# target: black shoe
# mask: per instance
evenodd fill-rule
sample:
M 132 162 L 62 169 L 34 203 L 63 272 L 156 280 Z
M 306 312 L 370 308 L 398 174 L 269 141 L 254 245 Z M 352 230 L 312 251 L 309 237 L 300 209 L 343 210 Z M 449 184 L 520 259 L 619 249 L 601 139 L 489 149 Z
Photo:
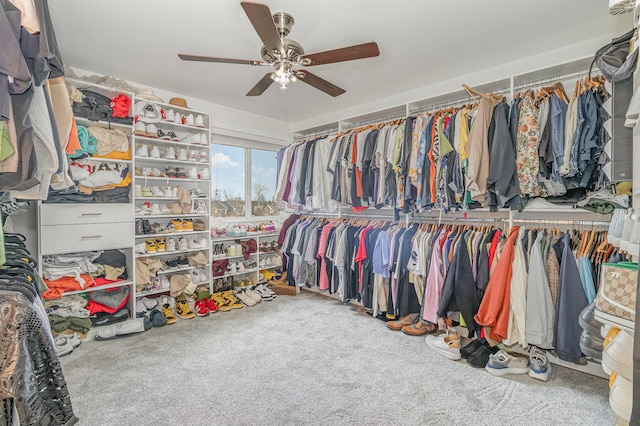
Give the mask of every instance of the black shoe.
M 492 347 L 486 343 L 484 343 L 475 351 L 467 358 L 467 363 L 474 367 L 481 368 L 485 367 L 489 359 L 490 355 L 494 354 L 499 351 L 499 347 Z
M 483 346 L 482 342 L 478 340 L 473 340 L 468 344 L 460 349 L 460 353 L 462 358 L 466 359 L 478 349 L 482 346 Z

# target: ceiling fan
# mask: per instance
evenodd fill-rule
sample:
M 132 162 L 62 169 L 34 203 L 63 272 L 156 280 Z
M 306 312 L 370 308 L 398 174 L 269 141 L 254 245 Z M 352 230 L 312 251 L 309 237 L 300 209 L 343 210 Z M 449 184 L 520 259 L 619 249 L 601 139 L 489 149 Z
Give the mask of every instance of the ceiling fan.
M 279 84 L 282 91 L 286 90 L 288 83 L 300 80 L 334 97 L 344 94 L 345 90 L 313 74 L 306 70 L 294 69 L 294 67 L 302 66 L 307 67 L 379 56 L 379 52 L 377 44 L 373 42 L 310 54 L 306 54 L 301 44 L 291 39 L 286 38 L 295 22 L 290 14 L 283 12 L 272 13 L 267 5 L 259 3 L 247 2 L 240 3 L 264 45 L 261 50 L 261 60 L 249 60 L 180 54 L 177 55 L 185 61 L 211 62 L 260 66 L 272 66 L 276 71 L 268 72 L 245 96 L 260 96 L 274 81 Z

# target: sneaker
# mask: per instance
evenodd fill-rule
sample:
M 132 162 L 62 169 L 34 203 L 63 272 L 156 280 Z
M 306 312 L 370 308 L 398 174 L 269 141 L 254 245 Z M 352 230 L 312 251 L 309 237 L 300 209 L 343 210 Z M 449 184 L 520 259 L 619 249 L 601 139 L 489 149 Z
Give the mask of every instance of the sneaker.
M 448 327 L 445 333 L 437 336 L 433 335 L 428 335 L 425 339 L 426 345 L 433 350 L 452 360 L 458 360 L 461 358 L 460 351 L 460 337 L 458 331 L 452 327 Z
M 529 362 L 529 368 L 528 375 L 533 378 L 543 381 L 548 381 L 550 369 L 550 365 L 547 357 L 545 352 L 535 347 L 533 347 L 530 353 Z
M 171 141 L 179 142 L 181 141 L 179 137 L 177 136 L 175 132 L 171 131 L 168 131 L 167 134 Z
M 491 354 L 485 368 L 488 372 L 496 376 L 503 376 L 509 374 L 526 374 L 529 372 L 528 359 L 521 357 L 515 357 L 500 349 L 496 354 Z
M 73 346 L 67 337 L 63 335 L 58 335 L 55 339 L 55 350 L 59 357 L 61 357 L 69 354 L 74 350 Z
M 171 219 L 168 228 L 170 232 L 182 232 L 183 228 L 182 221 L 178 219 Z
M 165 168 L 165 175 L 169 178 L 176 178 L 177 176 L 177 172 L 175 168 L 169 166 Z
M 162 214 L 160 209 L 159 204 L 154 203 L 151 207 L 151 215 L 160 215 Z
M 168 122 L 174 122 L 175 120 L 175 112 L 171 109 L 170 109 L 166 111 L 162 111 L 164 112 L 164 116 L 163 119 Z
M 170 282 L 169 278 L 165 275 L 162 275 L 160 278 L 160 288 L 166 290 L 170 288 Z
M 603 369 L 606 371 L 613 371 L 627 380 L 633 380 L 633 347 L 634 341 L 633 337 L 623 330 L 621 329 L 605 348 L 602 358 Z
M 474 339 L 469 343 L 465 346 L 460 349 L 461 354 L 461 358 L 468 359 L 471 354 L 472 354 L 482 346 L 483 346 L 482 342 L 480 340 Z
M 191 309 L 184 295 L 181 295 L 176 298 L 176 313 L 180 318 L 187 319 L 191 319 L 195 317 L 195 315 Z
M 181 236 L 178 240 L 178 250 L 183 251 L 188 249 L 188 245 L 187 240 L 182 237 Z
M 157 129 L 155 125 L 153 124 L 147 124 L 145 128 L 145 136 L 151 138 L 157 138 Z
M 235 297 L 238 299 L 247 306 L 252 307 L 250 306 L 254 306 L 258 303 L 244 291 L 240 290 L 235 290 L 234 293 Z
M 194 307 L 196 311 L 196 316 L 200 317 L 204 317 L 209 316 L 209 310 L 204 300 L 196 300 L 194 304 Z
M 188 161 L 188 152 L 186 148 L 178 148 L 177 151 L 177 160 L 182 161 Z
M 207 248 L 207 241 L 206 239 L 202 237 L 203 238 L 199 238 L 198 243 L 200 247 L 204 249 Z
M 198 133 L 194 133 L 196 134 L 188 134 L 188 143 L 191 144 L 201 145 L 203 144 L 202 139 L 205 136 Z
M 213 313 L 217 312 L 219 309 L 218 305 L 212 299 L 208 298 L 203 298 L 202 300 L 206 305 L 210 312 Z
M 161 158 L 159 149 L 157 146 L 153 146 L 150 151 L 149 154 L 150 158 L 154 158 L 158 159 Z
M 142 197 L 142 189 L 141 185 L 137 184 L 136 184 L 134 188 L 135 193 L 135 197 Z
M 184 124 L 188 125 L 189 126 L 194 126 L 195 124 L 195 120 L 193 114 L 190 114 L 186 116 L 186 120 L 183 120 Z
M 176 159 L 176 155 L 175 150 L 173 147 L 168 147 L 164 152 L 162 157 L 163 159 L 174 160 Z
M 149 157 L 149 153 L 148 146 L 145 144 L 139 144 L 136 151 L 136 156 L 139 157 Z
M 165 252 L 166 250 L 166 237 L 156 238 L 156 251 L 159 252 Z
M 208 163 L 209 161 L 207 151 L 200 151 L 199 155 L 198 160 L 200 163 Z
M 151 240 L 147 239 L 146 241 L 145 239 L 145 245 L 146 253 L 148 254 L 152 254 L 156 253 L 156 244 L 155 240 Z
M 177 178 L 186 179 L 187 177 L 187 175 L 184 168 L 178 168 L 176 171 L 176 176 Z
M 170 138 L 165 131 L 161 129 L 157 129 L 156 134 L 158 139 L 165 140 L 170 140 Z
M 228 301 L 228 306 L 232 309 L 239 309 L 243 307 L 243 304 L 239 302 L 237 298 L 233 295 L 233 290 L 228 290 L 224 292 L 222 292 L 222 297 Z
M 151 310 L 157 306 L 158 302 L 156 299 L 152 299 L 147 297 L 143 297 L 141 300 L 147 310 Z
M 152 191 L 153 197 L 160 197 L 160 198 L 164 197 L 164 193 L 163 192 L 158 186 L 154 186 L 153 188 L 152 186 Z
M 231 310 L 231 308 L 229 304 L 229 301 L 222 296 L 222 292 L 216 292 L 211 295 L 209 299 L 215 303 L 218 307 L 218 310 L 223 311 L 227 311 Z
M 172 198 L 172 191 L 171 187 L 167 186 L 163 186 L 165 187 L 162 187 L 162 193 L 164 198 Z
M 204 231 L 207 229 L 206 226 L 205 222 L 201 219 L 195 219 L 193 220 L 194 230 L 197 231 Z
M 153 197 L 153 192 L 151 188 L 146 186 L 141 188 L 141 196 L 144 197 Z
M 196 162 L 198 157 L 196 151 L 194 150 L 190 150 L 188 154 L 188 161 L 192 162 Z
M 190 188 L 189 190 L 191 198 L 206 198 L 206 194 L 199 188 Z
M 175 111 L 174 122 L 179 124 L 183 124 L 182 119 L 182 117 L 180 113 Z
M 196 240 L 189 240 L 188 243 L 188 248 L 191 249 L 197 249 L 201 248 L 199 242 Z
M 245 271 L 245 267 L 243 263 L 241 262 L 236 262 L 235 265 L 235 270 L 238 272 L 243 272 Z
M 168 238 L 166 241 L 166 251 L 176 251 L 176 243 L 174 239 L 172 238 Z
M 197 214 L 204 215 L 208 214 L 204 200 L 193 200 L 193 206 L 194 204 L 193 213 Z
M 201 167 L 199 170 L 199 175 L 200 179 L 208 180 L 210 177 L 209 167 Z
M 193 221 L 189 219 L 184 219 L 183 222 L 183 230 L 187 232 L 191 232 L 194 231 Z
M 162 312 L 166 320 L 167 325 L 168 324 L 172 324 L 174 323 L 178 320 L 177 319 L 174 314 L 170 304 L 166 303 L 162 305 Z
M 146 130 L 145 123 L 141 121 L 137 121 L 135 125 L 135 135 L 137 136 L 146 137 Z
M 147 254 L 146 249 L 146 244 L 147 243 L 143 242 L 135 245 L 135 250 L 136 254 Z
M 195 118 L 194 122 L 196 127 L 199 127 L 203 128 L 204 126 L 204 119 L 202 115 L 197 115 Z
M 186 175 L 187 178 L 192 179 L 198 179 L 198 172 L 196 168 L 195 167 L 191 167 L 189 168 L 188 169 Z M 182 169 L 183 171 L 185 170 L 183 169 Z

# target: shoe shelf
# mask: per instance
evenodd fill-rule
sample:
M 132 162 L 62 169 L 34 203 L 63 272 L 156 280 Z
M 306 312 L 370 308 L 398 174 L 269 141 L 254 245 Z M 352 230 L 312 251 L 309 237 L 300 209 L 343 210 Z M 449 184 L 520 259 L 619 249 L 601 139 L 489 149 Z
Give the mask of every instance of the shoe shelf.
M 268 266 L 259 269 L 266 270 L 278 269 L 282 268 L 282 265 L 272 265 Z
M 143 136 L 136 135 L 136 140 L 141 142 L 145 142 L 149 144 L 165 144 L 173 146 L 179 146 L 190 147 L 195 149 L 200 148 L 205 149 L 209 149 L 209 145 L 198 143 L 193 143 L 181 141 L 176 141 L 151 137 Z
M 170 288 L 159 288 L 161 289 L 150 290 L 148 291 L 136 292 L 136 298 L 153 295 L 170 292 Z
M 204 268 L 207 266 L 205 265 L 206 266 L 197 267 L 199 266 L 193 267 L 189 266 L 191 267 L 173 269 L 161 270 L 156 272 L 157 275 L 168 275 L 176 273 L 179 273 L 192 270 Z M 204 283 L 197 283 L 198 285 Z
M 260 252 L 260 256 L 273 256 L 275 255 L 282 256 L 282 253 L 279 251 L 274 251 L 270 252 Z
M 140 197 L 136 197 L 136 201 L 146 201 L 150 200 L 169 201 L 175 201 L 180 200 L 176 197 L 156 197 L 138 196 Z
M 241 271 L 240 271 L 233 273 L 229 273 L 221 276 L 213 277 L 216 278 L 226 278 L 231 277 L 258 272 L 259 270 L 258 268 L 254 268 L 252 269 L 248 269 Z
M 171 178 L 164 176 L 135 176 L 136 180 L 154 180 L 170 182 L 209 182 L 209 179 L 200 179 L 178 178 Z
M 92 292 L 98 290 L 103 290 L 107 289 L 120 287 L 132 285 L 133 281 L 131 280 L 122 280 L 124 281 L 119 281 L 112 283 L 96 286 L 89 287 L 83 290 L 67 291 L 63 292 L 62 296 L 66 296 L 71 295 Z
M 181 236 L 199 234 L 208 233 L 208 231 L 185 231 L 179 232 L 161 233 L 145 234 L 141 234 L 135 235 L 135 239 L 146 239 L 151 238 L 164 237 Z
M 194 214 L 191 213 L 187 214 L 177 214 L 155 215 L 136 215 L 135 217 L 136 219 L 153 218 L 187 218 L 191 217 L 196 218 L 204 216 L 208 216 L 208 214 Z M 187 232 L 192 232 L 190 231 L 184 231 Z M 135 200 L 138 201 L 139 199 Z
M 213 259 L 216 260 L 233 259 L 240 258 L 244 258 L 244 255 L 238 255 L 234 256 L 230 256 L 218 257 L 214 256 Z M 256 253 L 250 253 L 250 256 L 255 256 L 258 254 Z
M 151 257 L 156 257 L 161 256 L 178 254 L 185 253 L 201 251 L 208 251 L 208 248 L 197 248 L 193 249 L 179 250 L 172 251 L 168 251 L 152 253 L 151 254 L 147 253 L 135 253 L 136 258 Z
M 136 162 L 142 162 L 146 163 L 150 162 L 168 164 L 175 164 L 191 166 L 204 165 L 208 165 L 210 162 L 204 162 L 184 160 L 179 160 L 159 158 L 152 157 L 136 156 Z
M 211 241 L 213 242 L 211 243 L 222 242 L 240 240 L 244 240 L 257 237 L 261 238 L 265 236 L 266 235 L 279 235 L 277 234 L 254 234 L 254 235 L 232 236 L 227 235 L 226 237 L 212 237 Z
M 132 160 L 120 159 L 113 159 L 101 157 L 86 157 L 88 158 L 78 159 L 78 161 L 86 160 L 104 162 L 116 163 L 125 164 L 132 164 L 133 162 Z
M 119 123 L 103 121 L 93 121 L 86 118 L 82 117 L 75 116 L 76 123 L 77 123 L 85 127 L 89 127 L 91 126 L 117 130 L 122 130 L 128 135 L 132 133 L 132 125 L 123 124 Z
M 174 122 L 166 121 L 159 121 L 152 124 L 154 124 L 158 128 L 164 130 L 180 131 L 187 130 L 196 131 L 202 133 L 209 133 L 209 127 L 201 127 L 193 125 L 183 124 Z M 175 107 L 172 108 L 175 109 Z

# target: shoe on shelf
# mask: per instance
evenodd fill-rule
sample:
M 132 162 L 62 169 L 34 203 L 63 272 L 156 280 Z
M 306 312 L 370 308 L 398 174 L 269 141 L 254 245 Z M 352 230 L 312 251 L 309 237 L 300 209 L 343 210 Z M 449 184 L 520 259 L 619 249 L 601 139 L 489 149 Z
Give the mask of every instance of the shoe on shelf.
M 545 351 L 542 350 L 536 347 L 532 347 L 529 357 L 529 368 L 528 375 L 533 378 L 543 381 L 548 381 L 550 369 L 550 365 L 547 357 Z
M 165 149 L 165 150 L 162 157 L 164 159 L 170 160 L 174 160 L 176 159 L 176 155 L 175 150 L 173 147 L 169 147 Z
M 188 152 L 186 148 L 185 148 L 182 147 L 177 149 L 177 160 L 182 161 L 187 161 L 188 159 Z
M 153 145 L 149 152 L 149 157 L 152 158 L 158 159 L 161 158 L 160 151 L 158 147 Z
M 136 155 L 138 157 L 149 157 L 149 153 L 148 146 L 145 144 L 141 144 L 137 146 Z
M 147 243 L 143 242 L 135 245 L 135 250 L 136 254 L 147 254 L 146 248 L 146 244 Z
M 157 138 L 157 129 L 155 125 L 153 124 L 147 124 L 145 128 L 145 136 L 149 138 Z
M 160 209 L 159 204 L 155 203 L 151 205 L 151 215 L 160 215 L 162 214 Z
M 189 126 L 194 126 L 195 124 L 195 120 L 193 114 L 189 114 L 186 116 L 186 120 L 182 121 L 185 122 L 183 123 Z
M 165 187 L 162 187 L 162 196 L 165 198 L 171 198 L 172 196 L 172 191 L 171 187 L 167 186 L 163 186 Z
M 526 374 L 529 372 L 528 359 L 523 357 L 515 357 L 502 350 L 500 350 L 495 354 L 490 355 L 487 363 L 485 367 L 486 370 L 493 375 L 498 376 L 503 376 L 509 374 Z
M 146 253 L 148 254 L 152 254 L 156 253 L 156 244 L 155 240 L 148 239 L 146 240 L 145 241 L 145 245 Z
M 209 316 L 210 313 L 206 303 L 202 300 L 196 300 L 194 303 L 194 307 L 196 312 L 196 316 L 200 317 L 204 317 Z
M 207 167 L 201 167 L 199 170 L 199 178 L 205 180 L 206 180 L 210 179 L 210 175 L 209 168 Z
M 201 219 L 195 219 L 193 220 L 194 230 L 197 231 L 204 231 L 206 230 L 206 226 L 205 222 Z
M 161 237 L 156 239 L 156 251 L 159 252 L 165 252 L 166 250 L 166 239 L 165 237 Z
M 431 349 L 452 360 L 458 360 L 461 358 L 460 349 L 460 336 L 457 330 L 453 327 L 448 327 L 445 334 L 437 335 L 427 335 L 425 339 L 426 345 Z
M 142 187 L 141 192 L 142 197 L 153 197 L 153 192 L 151 188 L 146 186 L 144 187 Z
M 199 188 L 190 188 L 189 191 L 191 198 L 206 198 L 206 194 Z
M 152 186 L 152 191 L 153 197 L 160 197 L 160 198 L 164 197 L 164 193 L 163 192 L 158 186 L 154 186 L 153 188 Z
M 184 256 L 180 256 L 177 260 L 179 269 L 185 269 L 189 268 L 189 260 L 188 258 Z
M 140 184 L 136 184 L 134 187 L 134 191 L 135 197 L 142 197 L 142 187 Z
M 190 150 L 188 154 L 188 161 L 192 162 L 196 162 L 198 157 L 195 150 Z
M 238 255 L 236 251 L 236 245 L 234 244 L 229 244 L 226 249 L 226 253 L 228 257 L 234 257 Z
M 405 326 L 411 325 L 419 321 L 419 316 L 418 312 L 413 314 L 410 314 L 403 317 L 398 320 L 394 321 L 389 321 L 386 323 L 387 327 L 393 330 L 399 331 Z
M 209 158 L 207 152 L 208 151 L 200 151 L 199 155 L 198 160 L 200 163 L 207 163 L 209 162 Z
M 618 374 L 612 375 L 611 388 L 609 398 L 610 405 L 615 417 L 624 421 L 622 422 L 618 422 L 615 424 L 627 424 L 630 422 L 633 402 L 634 399 L 633 394 L 633 385 L 632 381 L 626 379 Z
M 207 240 L 204 238 L 202 237 L 198 239 L 198 243 L 200 248 L 206 249 L 207 247 Z
M 203 200 L 193 200 L 192 205 L 193 213 L 201 215 L 206 215 L 208 214 L 205 201 Z
M 187 177 L 187 175 L 184 168 L 178 168 L 176 171 L 176 177 L 182 179 L 186 179 Z
M 200 245 L 198 241 L 196 240 L 190 239 L 188 242 L 188 248 L 191 249 L 196 249 L 200 248 Z
M 607 345 L 602 356 L 602 363 L 604 371 L 613 371 L 627 380 L 633 380 L 633 347 L 634 341 L 633 337 L 623 330 L 620 330 L 615 336 Z
M 177 135 L 175 132 L 171 131 L 167 131 L 167 134 L 171 141 L 178 142 L 182 141 L 181 140 Z
M 162 312 L 166 320 L 167 325 L 168 324 L 172 324 L 178 321 L 174 314 L 170 304 L 166 303 L 162 305 Z
M 192 179 L 198 179 L 198 170 L 194 167 L 190 167 L 187 169 L 186 176 L 187 178 Z
M 169 122 L 174 122 L 175 120 L 175 112 L 171 109 L 167 109 L 169 110 L 161 110 L 161 115 L 163 120 Z
M 183 222 L 183 231 L 187 232 L 191 232 L 194 231 L 193 221 L 189 219 L 184 219 Z
M 195 317 L 195 315 L 189 306 L 188 302 L 183 294 L 182 294 L 176 298 L 176 313 L 180 318 L 187 319 L 191 319 Z
M 135 124 L 135 135 L 137 136 L 146 137 L 146 130 L 145 123 L 141 121 L 137 121 Z
M 196 127 L 199 127 L 204 128 L 204 119 L 202 115 L 197 115 L 195 118 L 194 123 Z
M 188 243 L 186 239 L 182 237 L 181 236 L 178 240 L 178 249 L 179 251 L 183 251 L 188 249 Z
M 163 130 L 161 129 L 157 129 L 156 134 L 157 134 L 157 138 L 163 140 L 170 140 L 170 138 L 167 133 Z
M 174 239 L 172 238 L 168 238 L 166 242 L 166 250 L 167 252 L 176 251 L 176 243 Z

